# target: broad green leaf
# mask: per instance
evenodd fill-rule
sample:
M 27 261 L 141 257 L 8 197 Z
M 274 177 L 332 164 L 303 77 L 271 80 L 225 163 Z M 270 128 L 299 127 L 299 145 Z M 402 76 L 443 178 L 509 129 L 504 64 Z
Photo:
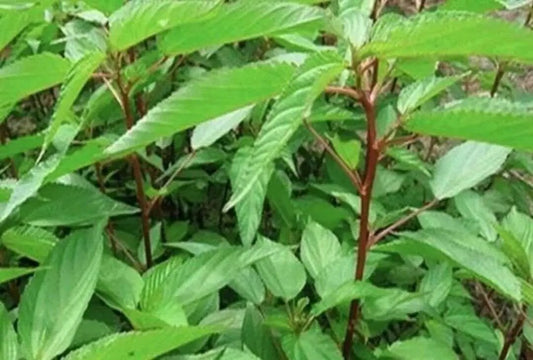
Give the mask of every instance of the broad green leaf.
M 5 15 L 0 18 L 0 51 L 4 49 L 26 26 L 28 26 L 31 20 L 29 12 L 25 11 L 20 11 L 14 16 Z
M 276 2 L 260 0 L 243 0 L 223 5 L 215 15 L 203 21 L 178 26 L 163 35 L 159 42 L 159 46 L 164 53 L 173 55 L 189 53 L 194 51 L 227 43 L 232 43 L 259 37 L 286 33 L 300 26 L 316 23 L 324 17 L 324 13 L 318 8 L 286 2 Z
M 357 140 L 353 139 L 347 140 L 342 139 L 336 134 L 332 139 L 332 143 L 334 148 L 336 152 L 341 158 L 352 170 L 357 168 L 361 151 L 361 143 Z
M 274 170 L 273 166 L 269 163 L 269 169 L 263 172 L 259 181 L 255 184 L 252 192 L 235 207 L 237 218 L 240 237 L 243 245 L 250 245 L 255 238 L 262 219 L 264 202 L 267 191 L 268 184 Z M 250 164 L 251 157 L 250 156 L 252 148 L 244 147 L 237 151 L 234 157 L 230 171 L 230 178 L 233 187 L 237 187 L 239 183 L 240 174 L 246 171 Z
M 501 227 L 497 227 L 498 233 L 502 239 L 502 243 L 501 250 L 506 254 L 513 264 L 515 268 L 516 273 L 524 279 L 528 279 L 532 276 L 533 272 L 531 268 L 530 259 L 527 253 L 522 244 L 512 233 Z
M 494 0 L 486 0 L 482 1 L 476 0 L 449 0 L 439 7 L 439 10 L 445 10 L 449 11 L 453 10 L 466 11 L 478 13 L 483 13 L 496 10 L 501 9 L 501 5 L 498 1 Z
M 66 58 L 74 62 L 76 62 L 93 53 L 105 53 L 107 50 L 107 40 L 106 33 L 102 27 L 90 22 L 75 18 L 67 23 L 62 27 L 62 31 L 65 35 L 66 39 L 65 49 L 64 53 Z
M 51 250 L 56 244 L 58 240 L 52 233 L 40 228 L 28 226 L 21 226 L 8 229 L 2 234 L 1 243 L 7 248 L 20 255 L 31 259 L 39 263 L 43 263 Z
M 306 281 L 306 275 L 304 267 L 288 247 L 273 242 L 265 238 L 261 238 L 259 243 L 263 245 L 276 250 L 273 254 L 257 262 L 256 267 L 258 272 L 269 291 L 275 296 L 283 298 L 287 301 L 295 298 L 305 285 Z
M 105 53 L 93 52 L 76 62 L 69 71 L 61 89 L 59 98 L 49 126 L 45 134 L 43 149 L 44 152 L 53 139 L 62 124 L 67 120 L 72 107 L 76 99 L 91 76 L 94 71 L 98 68 L 105 58 Z
M 136 270 L 117 259 L 111 256 L 103 256 L 100 271 L 96 287 L 97 293 L 108 305 L 116 309 L 136 308 L 138 304 L 144 283 L 142 277 Z
M 339 349 L 331 337 L 321 333 L 317 328 L 313 328 L 300 334 L 290 334 L 283 337 L 282 342 L 282 346 L 289 359 L 290 360 L 341 360 L 342 357 Z
M 0 69 L 0 104 L 12 104 L 30 95 L 61 83 L 64 79 L 70 67 L 69 61 L 57 55 L 49 53 L 41 53 L 43 54 L 32 55 L 5 66 Z
M 512 272 L 500 261 L 493 257 L 486 256 L 486 254 L 465 244 L 457 234 L 448 230 L 442 229 L 428 229 L 416 232 L 408 233 L 401 233 L 402 236 L 416 242 L 420 248 L 427 246 L 442 254 L 451 261 L 459 265 L 469 271 L 475 276 L 487 284 L 493 287 L 504 295 L 516 301 L 520 301 L 521 297 L 520 285 L 518 280 Z
M 452 267 L 447 262 L 443 262 L 430 268 L 425 275 L 420 284 L 419 291 L 425 294 L 426 301 L 431 306 L 435 308 L 441 304 L 447 297 L 451 290 L 453 279 Z
M 133 332 L 114 334 L 89 344 L 67 355 L 63 360 L 98 360 L 111 359 L 150 360 L 193 341 L 210 335 L 219 331 L 221 328 L 210 326 L 212 327 L 186 327 L 176 328 L 170 327 L 163 329 L 152 330 L 143 332 Z
M 462 144 L 455 147 L 438 160 L 435 167 L 434 176 L 430 183 L 433 192 L 436 198 L 443 199 L 453 197 L 464 190 L 474 187 L 482 181 L 497 172 L 501 167 L 512 150 L 503 146 L 492 145 L 470 141 Z
M 533 151 L 533 144 L 530 140 L 533 135 L 533 112 L 521 104 L 514 104 L 504 99 L 472 98 L 432 110 L 415 112 L 407 121 L 405 126 L 408 130 L 426 135 L 441 136 L 485 142 L 506 146 L 522 150 Z
M 408 360 L 425 360 L 429 359 L 450 360 L 457 360 L 460 358 L 454 353 L 453 349 L 440 342 L 430 338 L 418 337 L 396 342 L 390 346 L 388 348 L 383 354 L 383 359 Z
M 18 360 L 18 344 L 17 335 L 14 329 L 12 324 L 8 313 L 3 304 L 0 301 L 0 358 L 4 360 Z
M 59 161 L 59 157 L 52 157 L 46 161 L 35 166 L 27 173 L 17 181 L 16 185 L 11 194 L 9 200 L 5 206 L 0 208 L 0 223 L 4 221 L 17 208 L 37 192 L 43 183 L 46 176 L 55 169 Z
M 43 144 L 44 140 L 44 134 L 38 134 L 36 135 L 30 135 L 11 140 L 5 144 L 0 146 L 0 160 L 6 159 L 25 152 L 35 149 L 39 147 Z
M 451 86 L 461 79 L 464 75 L 455 75 L 457 76 L 443 77 L 439 77 L 431 76 L 422 80 L 413 83 L 403 88 L 398 97 L 398 109 L 401 114 L 405 114 L 415 109 Z
M 466 12 L 448 11 L 423 13 L 407 19 L 400 18 L 386 24 L 386 17 L 382 18 L 382 22 L 376 26 L 377 28 L 370 43 L 362 48 L 359 57 L 376 56 L 380 58 L 447 57 L 468 56 L 484 56 L 529 63 L 533 63 L 533 55 L 529 50 L 533 45 L 533 36 L 529 30 L 519 25 L 504 20 Z
M 179 267 L 183 261 L 180 257 L 172 257 L 169 259 L 156 265 L 147 271 L 144 275 L 144 284 L 140 298 L 140 305 L 141 309 L 149 309 L 153 304 L 157 302 L 157 299 L 160 295 L 163 287 L 166 281 L 173 271 Z
M 532 251 L 533 241 L 533 219 L 532 217 L 520 212 L 514 207 L 512 209 L 502 221 L 502 226 L 507 230 L 514 235 L 517 240 L 522 244 L 522 246 L 529 255 Z
M 106 150 L 109 153 L 127 152 L 146 145 L 157 140 L 162 137 L 169 136 L 204 122 L 260 101 L 265 100 L 279 93 L 288 82 L 294 71 L 291 65 L 284 63 L 256 63 L 239 68 L 214 71 L 191 82 L 154 107 L 130 130 Z
M 191 137 L 191 148 L 194 150 L 210 146 L 230 131 L 239 125 L 242 121 L 248 117 L 253 107 L 254 106 L 248 106 L 227 114 L 199 125 L 193 130 Z
M 120 51 L 136 44 L 156 34 L 176 26 L 202 20 L 221 3 L 217 0 L 189 0 L 177 1 L 169 0 L 151 1 L 135 0 L 127 3 L 110 16 L 110 21 L 109 41 L 114 50 Z
M 300 247 L 300 256 L 304 265 L 312 278 L 316 278 L 321 271 L 330 264 L 336 261 L 342 256 L 342 252 L 340 244 L 334 233 L 315 222 L 310 221 L 307 225 L 304 230 Z
M 454 314 L 452 315 L 445 316 L 444 320 L 447 325 L 455 329 L 460 332 L 466 333 L 474 338 L 482 341 L 491 343 L 497 346 L 499 345 L 497 337 L 494 330 L 485 322 L 480 318 L 472 314 Z
M 4 283 L 17 278 L 23 276 L 33 273 L 37 269 L 29 268 L 18 268 L 12 267 L 14 268 L 0 268 L 0 284 Z
M 241 270 L 236 276 L 229 284 L 232 289 L 245 299 L 257 305 L 261 304 L 265 298 L 265 287 L 259 276 L 255 270 L 251 267 L 248 267 Z
M 99 271 L 103 249 L 102 224 L 89 229 L 76 231 L 56 245 L 43 265 L 46 269 L 35 274 L 23 293 L 19 309 L 18 329 L 24 350 L 30 359 L 41 360 L 51 360 L 66 350 L 70 344 L 94 291 Z
M 250 161 L 250 165 L 238 180 L 239 186 L 234 191 L 232 197 L 224 207 L 227 211 L 244 198 L 248 194 L 270 163 L 278 157 L 289 140 L 301 124 L 302 120 L 308 115 L 315 100 L 322 92 L 329 82 L 341 73 L 344 68 L 344 62 L 334 52 L 319 52 L 310 56 L 298 70 L 289 84 L 273 107 L 254 144 Z
M 494 227 L 497 222 L 496 216 L 484 202 L 483 197 L 472 191 L 465 191 L 454 197 L 455 204 L 458 210 L 464 218 L 474 220 L 479 228 L 482 236 L 489 241 L 496 241 L 497 233 Z
M 259 309 L 248 303 L 246 310 L 242 326 L 242 333 L 241 331 L 242 342 L 248 349 L 260 359 L 269 360 L 278 360 L 279 355 L 273 335 L 270 329 L 265 325 L 265 317 Z
M 93 223 L 105 217 L 109 217 L 137 213 L 138 209 L 120 202 L 114 200 L 96 190 L 75 186 L 54 183 L 44 186 L 38 193 L 38 197 L 31 198 L 22 205 L 20 209 L 21 220 L 25 223 L 36 226 L 59 226 L 88 224 Z
M 117 10 L 123 5 L 123 1 L 121 0 L 84 0 L 85 3 L 93 8 L 102 12 L 106 14 L 110 14 Z
M 430 178 L 431 174 L 428 168 L 428 164 L 422 160 L 416 152 L 407 149 L 402 147 L 390 147 L 386 149 L 386 154 L 398 162 L 398 164 L 409 169 L 416 169 Z

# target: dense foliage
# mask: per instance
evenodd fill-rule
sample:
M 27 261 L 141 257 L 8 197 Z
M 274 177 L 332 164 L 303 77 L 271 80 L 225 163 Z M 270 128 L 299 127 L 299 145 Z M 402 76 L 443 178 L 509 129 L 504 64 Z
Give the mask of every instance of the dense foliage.
M 443 1 L 330 0 L 0 0 L 0 360 L 145 360 L 316 360 L 381 359 L 418 360 L 533 359 L 533 321 L 527 317 L 533 302 L 533 90 L 529 65 L 533 64 L 532 0 L 451 0 Z

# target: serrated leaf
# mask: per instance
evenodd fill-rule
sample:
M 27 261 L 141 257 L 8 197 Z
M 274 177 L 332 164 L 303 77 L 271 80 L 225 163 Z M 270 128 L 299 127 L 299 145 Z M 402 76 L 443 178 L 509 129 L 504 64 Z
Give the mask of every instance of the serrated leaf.
M 43 153 L 53 139 L 62 124 L 67 120 L 72 107 L 76 99 L 89 79 L 90 79 L 92 74 L 100 65 L 105 59 L 105 53 L 94 52 L 78 60 L 71 68 L 68 73 L 61 89 L 59 98 L 57 103 L 49 126 L 45 133 L 45 137 L 43 147 Z
M 314 328 L 299 334 L 290 334 L 283 337 L 282 342 L 282 346 L 285 352 L 288 356 L 289 360 L 341 360 L 342 357 L 339 349 L 331 337 L 322 333 L 315 328 Z
M 390 147 L 386 149 L 386 154 L 395 160 L 400 164 L 409 168 L 418 170 L 424 174 L 429 177 L 431 176 L 428 166 L 415 152 L 402 147 Z
M 422 80 L 413 83 L 402 89 L 399 95 L 397 107 L 400 113 L 404 114 L 415 109 L 451 86 L 465 76 L 463 75 L 455 75 L 457 76 L 441 77 L 431 76 Z
M 273 254 L 257 262 L 256 267 L 259 274 L 269 291 L 275 296 L 283 298 L 287 301 L 295 298 L 305 285 L 306 281 L 306 274 L 303 266 L 289 248 L 277 243 L 275 243 L 265 238 L 261 238 L 259 243 L 276 251 Z
M 262 173 L 273 160 L 278 157 L 289 140 L 299 127 L 304 117 L 308 116 L 314 101 L 321 93 L 328 83 L 341 73 L 344 68 L 343 61 L 334 52 L 320 52 L 311 55 L 297 71 L 290 83 L 274 106 L 254 143 L 250 165 L 239 181 L 240 187 L 235 189 L 231 198 L 224 208 L 227 211 L 240 201 L 248 194 L 260 177 Z
M 135 0 L 127 3 L 111 15 L 109 20 L 110 24 L 109 39 L 111 46 L 118 51 L 126 49 L 158 33 L 179 25 L 199 21 L 203 19 L 221 3 L 217 0 L 191 0 L 175 1 L 171 0 L 151 1 Z
M 450 292 L 452 287 L 453 277 L 452 268 L 449 263 L 443 262 L 434 266 L 429 269 L 420 283 L 419 291 L 425 294 L 426 301 L 431 306 L 435 308 L 441 304 L 446 298 Z
M 322 270 L 328 265 L 336 261 L 342 256 L 342 252 L 340 244 L 334 233 L 315 222 L 310 221 L 307 225 L 304 230 L 302 235 L 302 239 L 300 247 L 300 256 L 302 261 L 312 278 L 316 278 L 320 272 Z
M 115 359 L 144 360 L 151 360 L 172 350 L 198 339 L 208 336 L 221 330 L 219 327 L 209 327 L 187 327 L 175 328 L 171 327 L 163 329 L 152 330 L 143 332 L 134 332 L 114 334 L 89 344 L 67 355 L 63 360 L 94 360 Z
M 445 256 L 451 261 L 459 265 L 469 271 L 485 283 L 493 287 L 504 295 L 516 301 L 520 301 L 521 297 L 521 293 L 519 281 L 511 271 L 500 261 L 493 257 L 489 257 L 464 243 L 455 233 L 444 229 L 429 229 L 411 233 L 401 233 L 402 236 L 416 242 L 419 247 L 423 245 L 432 248 Z
M 533 55 L 529 50 L 533 45 L 533 37 L 529 30 L 521 26 L 496 18 L 466 12 L 450 11 L 440 11 L 436 12 L 423 13 L 407 19 L 399 19 L 384 25 L 385 19 L 377 26 L 371 42 L 361 49 L 359 57 L 376 56 L 382 58 L 445 57 L 468 56 L 484 56 L 529 63 L 533 63 Z
M 498 233 L 502 240 L 502 244 L 501 248 L 503 252 L 507 255 L 512 262 L 518 275 L 525 279 L 529 279 L 533 273 L 530 262 L 529 257 L 526 251 L 519 240 L 510 232 L 506 230 L 502 227 L 497 227 Z
M 58 240 L 52 233 L 40 228 L 28 226 L 21 226 L 19 227 L 11 228 L 7 230 L 2 234 L 1 241 L 4 246 L 14 252 L 20 255 L 31 259 L 39 263 L 42 263 L 56 244 Z
M 286 33 L 300 26 L 307 25 L 320 21 L 325 15 L 319 8 L 295 4 L 288 2 L 278 2 L 255 0 L 244 0 L 233 3 L 223 5 L 214 16 L 203 21 L 186 24 L 176 27 L 163 35 L 158 44 L 164 53 L 172 55 L 189 53 L 194 51 L 227 43 L 231 43 L 263 36 Z
M 162 137 L 169 136 L 214 118 L 218 117 L 246 106 L 269 98 L 279 93 L 288 82 L 294 70 L 291 65 L 283 63 L 256 63 L 239 68 L 214 71 L 191 82 L 154 107 L 131 129 L 106 150 L 107 153 L 127 152 L 146 145 Z
M 494 345 L 498 346 L 499 342 L 493 329 L 489 325 L 473 314 L 453 314 L 451 315 L 445 316 L 444 320 L 447 325 L 459 331 L 467 334 L 471 336 L 476 339 L 494 344 Z
M 78 326 L 95 289 L 103 250 L 102 224 L 87 230 L 78 230 L 56 245 L 43 265 L 46 269 L 35 274 L 23 293 L 19 309 L 19 315 L 18 328 L 23 347 L 29 359 L 50 360 L 67 349 L 73 339 Z
M 3 304 L 0 301 L 0 358 L 4 360 L 18 360 L 18 344 L 17 335 L 14 329 L 12 324 L 8 313 Z
M 60 56 L 49 53 L 41 53 L 43 54 L 32 55 L 5 66 L 0 69 L 0 104 L 12 104 L 17 102 L 25 97 L 58 84 L 63 81 L 70 67 L 70 62 Z
M 395 342 L 383 354 L 387 359 L 404 360 L 424 360 L 432 358 L 443 360 L 459 360 L 458 356 L 454 353 L 453 349 L 440 342 L 430 338 L 417 337 L 407 340 Z
M 39 196 L 28 200 L 22 206 L 20 210 L 21 218 L 22 222 L 36 226 L 59 226 L 91 224 L 105 217 L 109 217 L 129 214 L 133 214 L 139 211 L 137 208 L 118 202 L 95 190 L 75 186 L 53 183 L 45 186 L 38 192 Z
M 235 210 L 237 217 L 240 237 L 243 245 L 250 245 L 255 238 L 262 219 L 263 207 L 268 185 L 274 169 L 273 165 L 269 163 L 269 169 L 263 172 L 259 180 L 254 186 L 253 191 L 236 206 Z M 250 165 L 252 148 L 247 147 L 243 147 L 235 154 L 230 171 L 230 177 L 233 188 L 240 186 L 239 182 L 241 175 Z
M 494 227 L 497 222 L 496 216 L 485 203 L 482 197 L 473 191 L 464 191 L 454 197 L 455 204 L 458 210 L 464 218 L 472 220 L 476 222 L 480 230 L 481 235 L 490 241 L 496 241 L 497 233 Z
M 420 111 L 413 114 L 407 121 L 405 126 L 408 130 L 426 135 L 441 136 L 485 142 L 506 146 L 528 151 L 533 151 L 533 143 L 530 139 L 533 135 L 533 111 L 520 104 L 515 104 L 503 99 L 471 98 L 428 111 Z
M 431 188 L 436 198 L 443 199 L 453 197 L 464 190 L 474 187 L 482 181 L 497 172 L 501 167 L 512 150 L 505 147 L 469 141 L 455 147 L 438 160 L 436 164 L 433 178 L 430 183 Z

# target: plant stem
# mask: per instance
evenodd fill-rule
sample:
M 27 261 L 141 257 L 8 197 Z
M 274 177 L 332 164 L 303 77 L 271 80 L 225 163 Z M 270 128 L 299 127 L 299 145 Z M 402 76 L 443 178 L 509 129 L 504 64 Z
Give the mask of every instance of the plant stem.
M 490 92 L 490 96 L 493 97 L 495 96 L 497 92 L 502 79 L 505 72 L 503 63 L 499 63 L 497 68 L 497 72 Z
M 417 10 L 418 12 L 422 12 L 424 9 L 426 2 L 426 0 L 420 0 Z
M 363 181 L 360 193 L 361 197 L 361 212 L 359 230 L 358 247 L 355 280 L 360 282 L 363 278 L 368 249 L 368 244 L 370 236 L 369 220 L 371 196 L 378 164 L 380 149 L 376 128 L 376 118 L 375 99 L 365 94 L 361 99 L 361 103 L 365 111 L 367 122 L 367 142 L 366 161 Z M 359 300 L 352 300 L 350 307 L 350 311 L 343 346 L 343 355 L 345 360 L 351 359 L 351 352 L 353 344 L 353 339 L 359 313 Z
M 7 143 L 7 139 L 9 136 L 7 127 L 6 123 L 2 123 L 1 125 L 0 123 L 0 143 L 1 145 L 5 145 Z M 12 157 L 9 157 L 8 162 L 9 160 L 10 176 L 15 179 L 18 179 L 18 172 L 14 161 Z
M 141 209 L 142 228 L 146 261 L 146 269 L 150 268 L 152 265 L 152 260 L 150 232 L 149 210 L 148 205 L 144 191 L 143 182 L 143 178 L 140 163 L 137 155 L 134 153 L 128 157 L 132 168 L 136 186 L 136 194 L 137 200 Z M 128 92 L 125 86 L 122 84 L 120 76 L 120 71 L 117 72 L 117 82 L 120 92 L 120 96 L 125 119 L 126 126 L 128 130 L 132 128 L 134 124 L 134 119 L 132 114 Z
M 357 190 L 359 192 L 361 192 L 362 188 L 361 180 L 359 176 L 356 171 L 352 171 L 343 159 L 339 157 L 335 151 L 331 147 L 327 141 L 318 133 L 308 121 L 304 119 L 304 123 L 307 128 L 311 133 L 324 148 L 325 150 L 341 168 L 343 171 L 349 178 L 353 185 Z
M 421 213 L 436 205 L 438 203 L 438 199 L 435 199 L 418 209 L 412 212 L 406 216 L 400 219 L 376 235 L 372 237 L 372 238 L 368 244 L 369 248 L 375 244 L 383 238 L 393 232 L 394 230 L 403 225 Z
M 526 315 L 527 307 L 525 304 L 522 309 L 519 313 L 518 317 L 514 325 L 511 327 L 506 335 L 504 344 L 501 351 L 498 360 L 506 360 L 511 347 L 515 342 L 520 334 L 524 325 L 526 319 Z

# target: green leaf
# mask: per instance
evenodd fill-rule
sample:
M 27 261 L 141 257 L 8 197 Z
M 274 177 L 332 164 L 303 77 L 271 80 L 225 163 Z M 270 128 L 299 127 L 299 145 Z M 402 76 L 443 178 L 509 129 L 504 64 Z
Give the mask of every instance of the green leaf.
M 114 334 L 87 345 L 67 355 L 63 360 L 93 360 L 114 359 L 143 360 L 150 360 L 193 341 L 210 335 L 219 331 L 219 327 L 189 327 L 175 328 L 169 327 L 169 328 L 153 330 L 142 332 L 134 332 Z
M 23 293 L 19 309 L 19 315 L 18 328 L 24 350 L 30 359 L 51 360 L 67 349 L 75 335 L 75 331 L 81 321 L 84 312 L 93 294 L 96 285 L 103 249 L 102 224 L 89 229 L 76 231 L 56 245 L 43 265 L 46 269 L 35 274 Z
M 265 100 L 279 93 L 288 82 L 294 70 L 291 65 L 283 63 L 256 63 L 239 68 L 214 71 L 191 82 L 154 107 L 130 130 L 105 151 L 109 153 L 127 152 L 146 145 L 162 137 L 169 136 L 199 124 L 260 101 Z
M 357 168 L 361 151 L 361 143 L 357 140 L 352 139 L 350 140 L 344 140 L 339 137 L 336 133 L 332 140 L 332 144 L 336 152 L 341 158 L 352 170 Z
M 464 190 L 474 187 L 482 181 L 497 172 L 501 167 L 510 153 L 512 149 L 500 146 L 469 141 L 455 147 L 438 160 L 435 167 L 434 176 L 430 183 L 433 192 L 436 198 L 443 199 L 453 197 Z
M 17 335 L 14 329 L 12 324 L 8 313 L 3 304 L 0 301 L 0 358 L 4 360 L 18 360 L 18 344 Z
M 428 304 L 434 308 L 440 305 L 447 297 L 451 290 L 453 279 L 452 267 L 447 262 L 443 262 L 430 268 L 425 275 L 420 284 L 419 292 L 426 294 L 425 295 Z
M 384 16 L 376 26 L 376 30 L 371 42 L 362 48 L 359 55 L 361 57 L 376 56 L 380 58 L 446 57 L 469 56 L 477 55 L 478 56 L 497 57 L 503 60 L 508 60 L 533 63 L 533 55 L 529 50 L 533 45 L 533 37 L 529 30 L 519 25 L 493 17 L 489 17 L 466 12 L 452 11 L 439 11 L 420 14 L 407 19 L 399 18 L 392 22 Z
M 249 0 L 244 0 L 223 5 L 215 15 L 203 21 L 186 24 L 176 27 L 163 35 L 158 44 L 164 53 L 172 55 L 189 53 L 198 50 L 228 43 L 232 43 L 259 37 L 287 33 L 298 27 L 315 23 L 324 18 L 324 14 L 319 8 L 301 5 L 288 2 L 280 2 Z
M 37 270 L 33 268 L 0 268 L 0 284 L 4 283 L 22 276 L 33 273 L 33 272 Z
M 455 75 L 457 76 L 443 77 L 439 77 L 431 76 L 419 81 L 413 83 L 403 88 L 399 95 L 397 107 L 401 114 L 405 114 L 415 109 L 451 86 L 465 76 L 463 75 Z
M 405 126 L 408 130 L 426 135 L 441 136 L 485 142 L 511 147 L 522 150 L 533 151 L 533 146 L 530 140 L 533 135 L 533 112 L 520 104 L 515 104 L 503 99 L 472 98 L 428 111 L 420 111 L 413 114 L 407 121 Z
M 390 147 L 386 149 L 386 154 L 395 160 L 401 165 L 406 167 L 410 169 L 415 169 L 421 172 L 428 177 L 432 176 L 428 168 L 428 164 L 423 161 L 416 152 L 407 149 L 402 147 Z
M 308 331 L 298 334 L 289 334 L 282 338 L 282 346 L 289 359 L 290 360 L 341 360 L 342 357 L 339 349 L 331 337 L 321 333 L 317 328 L 313 328 Z
M 11 140 L 4 145 L 0 145 L 0 160 L 12 157 L 15 155 L 35 149 L 39 147 L 43 144 L 44 140 L 44 134 L 38 134 L 36 135 L 32 135 L 26 136 Z
M 342 256 L 342 252 L 340 244 L 334 233 L 315 222 L 311 221 L 307 225 L 304 230 L 300 247 L 300 256 L 304 265 L 312 278 L 316 278 L 322 269 L 323 269 L 328 265 L 336 261 Z
M 521 243 L 512 233 L 508 231 L 501 227 L 497 227 L 498 233 L 502 240 L 502 244 L 501 249 L 508 257 L 512 262 L 515 268 L 518 275 L 524 279 L 528 279 L 532 276 L 533 272 L 531 268 L 529 257 Z
M 41 53 L 43 54 L 32 55 L 5 66 L 0 69 L 0 104 L 12 104 L 30 95 L 61 83 L 64 79 L 70 67 L 69 61 L 57 55 L 49 53 Z
M 459 331 L 469 335 L 476 339 L 494 344 L 494 345 L 498 346 L 499 342 L 493 329 L 478 317 L 473 314 L 453 314 L 445 316 L 444 320 L 447 325 Z
M 53 139 L 60 127 L 68 118 L 72 107 L 76 99 L 89 79 L 90 79 L 92 74 L 100 65 L 105 60 L 106 54 L 98 52 L 93 52 L 76 62 L 69 71 L 61 89 L 59 98 L 49 126 L 46 132 L 43 147 L 43 153 Z
M 176 26 L 202 20 L 221 3 L 217 0 L 191 0 L 175 1 L 171 0 L 151 1 L 135 0 L 127 3 L 111 15 L 109 20 L 110 24 L 109 39 L 110 43 L 114 50 L 118 51 L 123 50 L 159 33 Z
M 39 263 L 43 263 L 51 250 L 56 244 L 58 240 L 52 233 L 40 228 L 28 226 L 21 226 L 8 229 L 2 234 L 1 241 L 4 246 L 10 250 L 20 255 L 31 259 Z
M 242 121 L 248 117 L 252 110 L 253 106 L 248 106 L 198 125 L 193 131 L 191 137 L 191 148 L 194 150 L 210 146 L 230 131 L 238 126 Z
M 229 284 L 232 289 L 245 299 L 257 305 L 261 304 L 265 298 L 265 289 L 264 285 L 256 271 L 252 267 L 248 267 L 241 270 L 236 276 Z
M 236 206 L 235 210 L 237 217 L 240 237 L 243 245 L 250 245 L 255 238 L 262 219 L 264 201 L 267 191 L 268 184 L 275 167 L 270 164 L 268 170 L 263 172 L 258 182 L 256 183 L 252 192 Z M 230 177 L 233 188 L 239 185 L 240 174 L 245 171 L 250 165 L 249 161 L 251 160 L 250 156 L 252 148 L 248 147 L 243 147 L 237 151 L 234 157 L 230 171 Z
M 2 51 L 20 32 L 24 30 L 24 28 L 30 24 L 31 20 L 29 12 L 25 11 L 20 11 L 14 16 L 5 15 L 0 18 L 0 51 Z
M 257 262 L 256 267 L 258 272 L 269 291 L 275 296 L 280 297 L 287 301 L 295 298 L 305 285 L 306 281 L 306 274 L 303 266 L 289 248 L 261 237 L 260 244 L 276 250 L 273 254 Z
M 382 357 L 387 359 L 408 360 L 425 360 L 429 359 L 450 360 L 458 360 L 458 357 L 451 348 L 440 342 L 430 338 L 416 337 L 408 340 L 396 342 L 387 348 Z
M 516 301 L 520 301 L 521 297 L 520 284 L 514 274 L 500 261 L 496 258 L 487 256 L 485 252 L 480 252 L 476 248 L 468 246 L 456 233 L 443 229 L 428 229 L 410 233 L 401 233 L 405 237 L 416 242 L 419 247 L 429 247 L 437 251 L 453 262 L 459 265 L 469 271 L 485 283 L 493 287 L 504 295 Z
M 235 189 L 231 199 L 223 208 L 227 211 L 247 195 L 270 163 L 278 157 L 289 140 L 301 124 L 302 119 L 308 115 L 315 100 L 322 92 L 329 82 L 342 72 L 344 65 L 338 55 L 332 52 L 320 52 L 311 55 L 299 69 L 289 84 L 273 107 L 254 144 L 251 156 L 250 165 L 239 181 L 239 187 Z
M 58 226 L 88 224 L 93 223 L 105 217 L 109 217 L 137 213 L 138 209 L 120 202 L 114 200 L 101 193 L 95 189 L 90 189 L 76 186 L 53 183 L 45 186 L 38 192 L 39 196 L 28 200 L 20 208 L 21 219 L 24 223 L 36 226 Z
M 445 10 L 449 11 L 454 10 L 466 11 L 478 13 L 485 13 L 491 11 L 498 10 L 502 8 L 501 4 L 495 0 L 486 0 L 482 1 L 476 0 L 449 0 L 442 4 L 439 8 L 439 10 Z
M 489 241 L 496 241 L 497 233 L 494 227 L 497 223 L 496 217 L 489 207 L 485 203 L 482 197 L 473 191 L 463 191 L 453 199 L 458 210 L 464 218 L 473 220 L 479 227 L 482 236 Z

